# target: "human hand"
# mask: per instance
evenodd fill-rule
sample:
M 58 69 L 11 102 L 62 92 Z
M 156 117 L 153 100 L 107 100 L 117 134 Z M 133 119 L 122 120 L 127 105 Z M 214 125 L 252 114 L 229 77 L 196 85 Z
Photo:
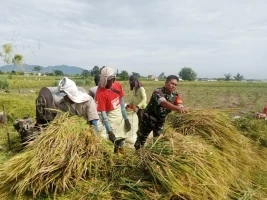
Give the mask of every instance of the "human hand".
M 114 143 L 116 139 L 116 138 L 115 134 L 111 131 L 108 132 L 109 140 L 113 143 Z
M 126 118 L 125 122 L 125 126 L 126 132 L 129 132 L 131 129 L 131 125 L 128 118 L 127 120 Z
M 182 113 L 188 113 L 188 110 L 182 107 L 178 107 L 177 112 Z
M 267 116 L 266 114 L 262 113 L 257 113 L 256 116 L 257 119 L 266 118 Z

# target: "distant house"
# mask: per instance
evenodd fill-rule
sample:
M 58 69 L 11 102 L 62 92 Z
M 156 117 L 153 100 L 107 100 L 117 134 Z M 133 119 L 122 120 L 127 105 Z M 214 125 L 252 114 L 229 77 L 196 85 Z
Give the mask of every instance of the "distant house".
M 156 78 L 155 75 L 148 75 L 148 79 L 155 79 Z
M 32 72 L 24 72 L 25 77 L 26 76 L 29 76 L 33 74 Z
M 201 81 L 208 81 L 208 78 L 199 78 L 196 80 Z
M 208 81 L 209 81 L 213 82 L 218 80 L 213 79 L 208 79 Z
M 197 81 L 212 81 L 213 82 L 214 81 L 218 81 L 216 79 L 208 78 L 198 78 Z

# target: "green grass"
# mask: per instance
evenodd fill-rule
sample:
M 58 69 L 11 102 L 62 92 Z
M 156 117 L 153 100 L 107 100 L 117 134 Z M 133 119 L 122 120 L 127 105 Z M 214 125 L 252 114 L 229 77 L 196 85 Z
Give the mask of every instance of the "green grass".
M 0 75 L 0 88 L 6 89 L 13 90 L 24 89 L 28 89 L 45 87 L 50 87 L 57 86 L 59 81 L 59 80 L 63 78 L 62 76 L 40 76 L 34 75 L 30 76 L 20 75 Z M 85 79 L 79 76 L 71 76 L 70 78 L 79 86 L 86 86 L 94 83 L 93 78 L 94 77 L 90 77 L 86 79 Z
M 188 108 L 190 112 L 197 111 L 201 109 L 222 110 L 231 116 L 238 115 L 244 118 L 233 122 L 242 135 L 246 136 L 254 147 L 254 150 L 266 163 L 267 159 L 266 153 L 267 139 L 266 135 L 267 131 L 267 121 L 263 120 L 256 120 L 253 115 L 257 112 L 261 112 L 264 106 L 267 105 L 267 83 L 259 82 L 179 82 L 177 90 L 181 95 L 184 105 Z M 0 145 L 4 147 L 0 152 L 0 166 L 19 152 L 21 148 L 19 140 L 20 140 L 18 133 L 13 128 L 13 124 L 14 120 L 28 115 L 34 118 L 35 114 L 35 100 L 41 87 L 46 86 L 56 86 L 58 82 L 62 77 L 41 77 L 39 81 L 36 77 L 29 77 L 14 75 L 10 80 L 8 76 L 0 75 L 0 80 L 7 79 L 10 93 L 3 92 L 5 91 L 0 89 L 0 112 L 4 104 L 8 114 L 8 129 L 10 133 L 11 143 L 12 150 L 7 151 L 6 134 L 5 126 L 0 125 Z M 267 190 L 267 166 L 252 166 L 258 168 L 249 174 L 249 178 L 255 185 L 246 186 L 236 185 L 231 186 L 232 188 L 237 187 L 238 192 L 230 195 L 229 199 L 262 199 L 266 198 Z M 103 196 L 108 197 L 112 195 L 107 188 L 97 181 L 95 182 L 79 184 L 74 190 L 66 194 L 62 194 L 58 199 L 87 199 L 88 195 L 92 195 L 92 199 L 101 199 L 101 192 L 103 192 Z M 143 80 L 142 82 L 146 91 L 148 102 L 151 95 L 155 88 L 164 86 L 164 81 L 147 81 Z M 136 187 L 135 183 L 131 183 L 124 180 L 123 184 L 127 187 L 135 189 L 136 193 L 128 193 L 124 191 L 118 191 L 118 195 L 131 198 L 136 198 L 135 194 L 140 194 L 141 190 Z M 78 77 L 70 77 L 87 90 L 94 85 L 92 76 L 87 81 Z M 124 98 L 126 103 L 130 101 L 131 93 L 128 81 L 121 81 L 125 94 Z M 147 195 L 154 196 L 160 195 L 146 190 Z M 100 185 L 98 190 L 94 192 L 89 189 L 95 188 L 95 184 Z M 44 196 L 41 196 L 37 199 L 48 199 Z M 198 142 L 194 140 L 193 144 L 197 146 Z M 190 146 L 192 141 L 187 141 Z M 26 197 L 24 199 L 31 199 Z

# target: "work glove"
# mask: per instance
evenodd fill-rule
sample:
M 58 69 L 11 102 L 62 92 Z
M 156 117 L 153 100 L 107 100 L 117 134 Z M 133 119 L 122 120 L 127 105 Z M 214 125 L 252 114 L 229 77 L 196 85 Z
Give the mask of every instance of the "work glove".
M 116 139 L 116 138 L 115 134 L 111 131 L 108 132 L 109 140 L 113 143 L 114 143 Z
M 131 125 L 128 118 L 127 120 L 126 118 L 125 122 L 125 126 L 123 127 L 125 127 L 125 131 L 128 132 L 131 130 Z

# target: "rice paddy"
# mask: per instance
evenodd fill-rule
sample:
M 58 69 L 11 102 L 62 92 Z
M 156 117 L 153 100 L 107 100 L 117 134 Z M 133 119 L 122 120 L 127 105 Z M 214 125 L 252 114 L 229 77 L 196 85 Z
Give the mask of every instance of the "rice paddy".
M 266 83 L 226 83 L 222 82 L 210 83 L 193 83 L 181 82 L 178 86 L 178 90 L 181 94 L 185 105 L 191 111 L 186 115 L 171 113 L 166 121 L 164 134 L 157 138 L 152 138 L 147 141 L 145 148 L 138 151 L 127 148 L 125 154 L 121 155 L 113 154 L 113 148 L 111 143 L 95 135 L 92 128 L 88 126 L 84 120 L 76 116 L 61 115 L 49 125 L 43 134 L 21 151 L 18 135 L 12 128 L 13 120 L 29 115 L 35 117 L 35 100 L 37 92 L 31 92 L 19 93 L 16 88 L 9 93 L 1 92 L 0 97 L 0 106 L 5 105 L 8 115 L 8 128 L 11 135 L 12 149 L 7 152 L 6 139 L 4 125 L 0 125 L 0 145 L 4 147 L 0 152 L 0 199 L 125 199 L 183 199 L 187 200 L 212 199 L 216 200 L 233 199 L 267 199 L 267 155 L 265 139 L 267 132 L 267 122 L 263 120 L 255 120 L 253 114 L 262 110 L 267 96 Z M 150 95 L 155 88 L 163 86 L 164 82 L 143 81 L 149 99 Z M 122 82 L 125 92 L 125 102 L 129 101 L 130 95 L 128 83 Z M 235 115 L 241 115 L 237 121 L 231 118 Z M 33 90 L 38 91 L 38 87 Z

